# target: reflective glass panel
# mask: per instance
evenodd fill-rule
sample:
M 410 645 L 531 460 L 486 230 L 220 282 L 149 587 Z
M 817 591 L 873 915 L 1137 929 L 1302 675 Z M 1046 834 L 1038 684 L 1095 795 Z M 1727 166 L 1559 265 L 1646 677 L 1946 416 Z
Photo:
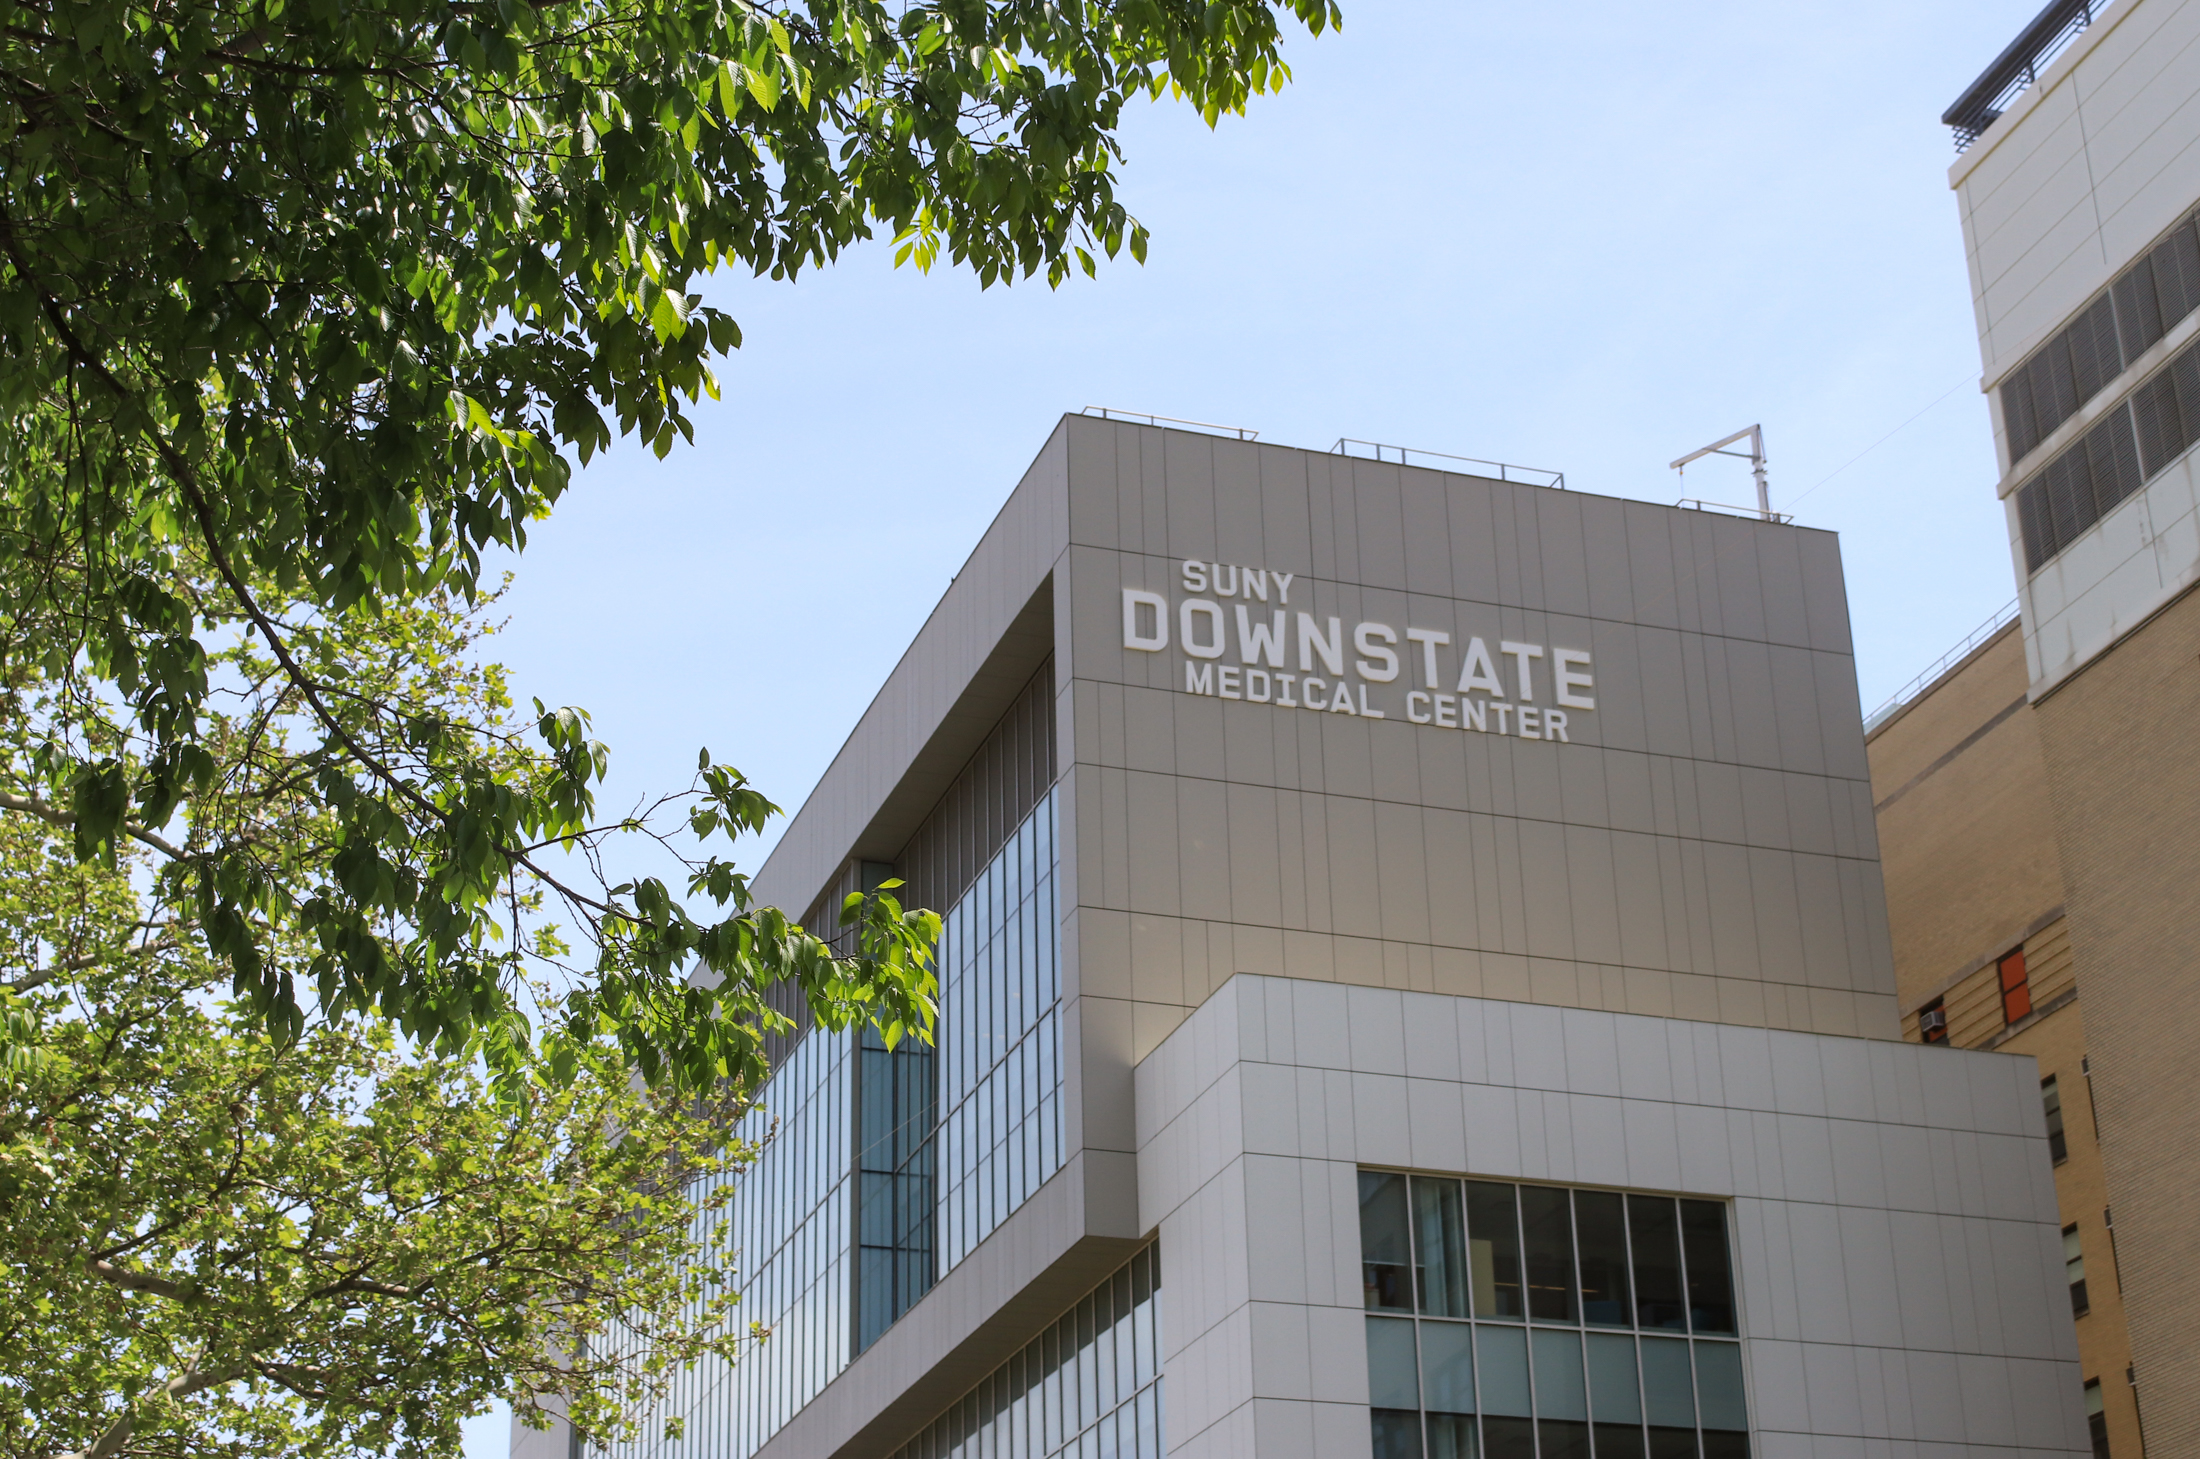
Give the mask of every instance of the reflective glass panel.
M 1471 1328 L 1465 1323 L 1427 1322 L 1420 1325 L 1420 1356 L 1423 1386 L 1423 1404 L 1430 1410 L 1464 1415 L 1475 1411 Z
M 1623 1196 L 1615 1192 L 1575 1191 L 1574 1196 L 1583 1317 L 1591 1325 L 1631 1326 L 1633 1322 L 1626 1242 Z
M 1649 1328 L 1685 1329 L 1686 1324 L 1675 1201 L 1669 1198 L 1632 1195 L 1627 1200 L 1638 1326 Z
M 1431 1459 L 1750 1459 L 1741 1344 L 1718 1338 L 1690 1340 L 1687 1328 L 1713 1334 L 1739 1325 L 1726 1211 L 1722 1202 L 1370 1170 L 1359 1172 L 1373 1438 L 1378 1453 L 1411 1453 Z
M 1410 1319 L 1370 1316 L 1366 1318 L 1370 1403 L 1376 1408 L 1418 1409 L 1420 1399 L 1414 1325 Z
M 1420 1413 L 1413 1411 L 1396 1411 L 1377 1408 L 1372 1411 L 1372 1459 L 1421 1459 Z
M 1056 792 L 1046 793 L 946 916 L 938 953 L 941 985 L 937 1181 L 941 1191 L 937 1272 L 949 1271 L 1059 1169 L 1062 1161 L 1056 831 Z
M 1362 1171 L 1359 1177 L 1360 1218 L 1364 1305 L 1369 1309 L 1411 1310 L 1411 1297 L 1408 1275 L 1410 1267 L 1406 1177 L 1397 1174 Z
M 1686 1340 L 1645 1337 L 1640 1340 L 1640 1356 L 1646 1417 L 1652 1427 L 1694 1427 L 1696 1421 L 1693 1377 Z
M 1425 1416 L 1428 1459 L 1480 1459 L 1478 1423 L 1472 1414 L 1449 1414 L 1431 1410 Z
M 1539 1459 L 1591 1459 L 1589 1428 L 1586 1422 L 1538 1419 L 1536 1425 Z
M 1150 1245 L 985 1379 L 898 1452 L 894 1459 L 1121 1459 L 1163 1459 L 1164 1413 L 1162 1379 L 1146 1374 L 1134 1356 L 1140 1325 L 1151 1329 L 1161 1290 L 1158 1248 Z
M 1420 1310 L 1426 1315 L 1467 1317 L 1467 1256 L 1459 1180 L 1416 1177 L 1412 1180 L 1416 1273 Z
M 1587 1367 L 1592 1414 L 1599 1423 L 1640 1425 L 1643 1419 L 1635 1341 L 1631 1336 L 1612 1334 L 1590 1334 L 1587 1339 Z
M 1537 1329 L 1532 1334 L 1534 1385 L 1537 1416 L 1542 1419 L 1585 1420 L 1588 1416 L 1580 1335 L 1574 1332 Z
M 1687 1271 L 1687 1283 L 1692 1330 L 1699 1333 L 1734 1334 L 1736 1330 L 1724 1205 L 1716 1202 L 1687 1200 L 1679 1201 L 1681 1231 Z
M 1483 1459 L 1536 1459 L 1534 1424 L 1532 1418 L 1484 1416 L 1482 1423 L 1484 1444 Z
M 1520 1249 L 1513 1185 L 1470 1181 L 1465 1184 L 1469 1250 L 1469 1268 L 1473 1310 L 1475 1317 L 1518 1318 L 1524 1315 L 1520 1274 Z
M 1598 1423 L 1593 1426 L 1596 1459 L 1645 1459 L 1645 1439 L 1640 1424 L 1623 1425 Z
M 1527 1417 L 1532 1415 L 1526 1334 L 1517 1328 L 1484 1327 L 1477 1332 L 1476 1352 L 1481 1410 L 1484 1414 Z
M 1541 1321 L 1574 1322 L 1576 1307 L 1575 1301 L 1573 1236 L 1569 1192 L 1565 1189 L 1522 1185 L 1519 1192 L 1530 1318 Z
M 1739 1344 L 1720 1342 L 1699 1342 L 1694 1345 L 1700 1423 L 1706 1430 L 1746 1431 L 1747 1425 L 1742 1365 Z

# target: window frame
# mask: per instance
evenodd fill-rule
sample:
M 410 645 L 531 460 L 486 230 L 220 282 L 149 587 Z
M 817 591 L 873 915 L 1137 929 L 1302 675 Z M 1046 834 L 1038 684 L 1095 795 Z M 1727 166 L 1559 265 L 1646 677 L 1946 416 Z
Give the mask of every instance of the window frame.
M 2074 1319 L 2088 1315 L 2090 1306 L 2084 1259 L 2083 1238 L 2079 1223 L 2074 1222 L 2061 1227 L 2064 1254 L 2066 1279 L 2071 1300 Z
M 2053 1163 L 2059 1167 L 2069 1159 L 2066 1116 L 2059 1083 L 2059 1074 L 2049 1074 L 2040 1081 L 2044 1117 L 2049 1149 Z
M 1725 1452 L 1716 1439 L 1738 1440 L 1743 1452 L 1757 1453 L 1756 1424 L 1738 1261 L 1739 1238 L 1733 1198 L 1601 1185 L 1363 1165 L 1355 1172 L 1365 1202 L 1369 1178 L 1398 1180 L 1404 1188 L 1406 1269 L 1403 1280 L 1382 1287 L 1401 1286 L 1409 1306 L 1367 1305 L 1364 1321 L 1412 1324 L 1420 1408 L 1411 1411 L 1415 1453 L 1426 1454 L 1433 1422 L 1452 1419 L 1451 1409 L 1431 1410 L 1423 1347 L 1429 1327 L 1464 1329 L 1475 1375 L 1473 1425 L 1479 1433 L 1492 1418 L 1509 1425 L 1516 1420 L 1485 1409 L 1483 1344 L 1510 1334 L 1523 1345 L 1533 1418 L 1520 1420 L 1532 1434 L 1550 1422 L 1564 1429 L 1577 1423 L 1573 1417 L 1541 1414 L 1544 1391 L 1535 1370 L 1536 1334 L 1572 1334 L 1587 1371 L 1591 1340 L 1600 1336 L 1627 1341 L 1635 1366 L 1640 1418 L 1647 1439 L 1659 1429 L 1648 1384 L 1646 1343 L 1678 1345 L 1688 1365 L 1687 1403 L 1695 1417 L 1690 1433 L 1711 1452 Z M 1419 1251 L 1424 1234 L 1414 1187 L 1424 1183 L 1500 1185 L 1511 1188 L 1516 1222 L 1528 1189 L 1561 1191 L 1567 1196 L 1570 1318 L 1536 1317 L 1527 1295 L 1526 1232 L 1520 1226 L 1523 1312 L 1517 1316 L 1481 1314 L 1471 1293 L 1461 1315 L 1426 1309 Z M 1590 1319 L 1581 1287 L 1582 1239 L 1577 1197 L 1582 1194 L 1620 1196 L 1622 1245 L 1630 1298 L 1623 1326 Z M 1645 1321 L 1638 1292 L 1635 1214 L 1628 1198 L 1668 1202 L 1674 1214 L 1676 1276 L 1680 1282 L 1681 1318 L 1678 1328 Z M 1715 1206 L 1721 1222 L 1723 1283 L 1691 1281 L 1690 1242 L 1685 1236 L 1691 1205 Z M 1406 1410 L 1374 1404 L 1379 1383 L 1371 1370 L 1369 1417 L 1380 1455 L 1385 1437 L 1402 1443 Z M 1698 1288 L 1714 1296 L 1712 1285 L 1723 1287 L 1724 1303 L 1696 1310 Z M 1579 1425 L 1584 1431 L 1603 1424 L 1592 1394 Z M 1731 1348 L 1732 1358 L 1715 1356 L 1708 1370 L 1699 1347 Z M 1722 1372 L 1738 1375 L 1739 1387 L 1729 1395 L 1722 1385 Z M 1705 1422 L 1707 1417 L 1741 1420 L 1740 1430 Z M 1365 1261 L 1365 1231 L 1354 1236 Z M 1474 1221 L 1465 1226 L 1466 1242 L 1473 1242 Z

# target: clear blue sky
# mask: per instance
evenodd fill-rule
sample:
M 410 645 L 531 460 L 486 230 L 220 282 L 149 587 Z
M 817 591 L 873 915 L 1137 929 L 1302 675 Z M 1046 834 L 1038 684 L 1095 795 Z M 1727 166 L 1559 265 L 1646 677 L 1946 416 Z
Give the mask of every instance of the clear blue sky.
M 662 461 L 624 446 L 586 471 L 520 563 L 500 653 L 521 695 L 591 708 L 623 798 L 684 785 L 704 744 L 791 809 L 800 803 L 1062 412 L 1094 404 L 1253 427 L 1268 441 L 1325 448 L 1340 435 L 1562 470 L 1573 489 L 1648 499 L 1750 499 L 1746 465 L 1707 461 L 1678 484 L 1666 461 L 1755 420 L 1766 427 L 1774 506 L 1842 535 L 1864 705 L 1876 704 L 2014 595 L 1955 203 L 1945 177 L 1955 152 L 1937 116 L 2033 15 L 2037 0 L 1525 5 L 1347 1 L 1344 31 L 1291 45 L 1294 83 L 1213 132 L 1167 100 L 1132 115 L 1121 197 L 1155 234 L 1147 265 L 1120 260 L 1092 281 L 980 291 L 965 273 L 895 270 L 883 241 L 791 285 L 722 277 L 712 292 L 742 320 L 746 345 L 720 369 L 724 400 L 698 411 L 697 442 Z M 467 1459 L 502 1459 L 497 1419 L 470 1431 Z

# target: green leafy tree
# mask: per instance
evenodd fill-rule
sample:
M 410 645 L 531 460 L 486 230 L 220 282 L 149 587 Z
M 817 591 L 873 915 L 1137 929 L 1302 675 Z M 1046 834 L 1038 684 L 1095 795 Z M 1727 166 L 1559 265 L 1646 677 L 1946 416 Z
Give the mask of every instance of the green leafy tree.
M 827 1021 L 864 1017 L 896 1032 L 929 1024 L 926 926 L 885 899 L 867 905 L 845 959 L 750 897 L 730 860 L 702 856 L 685 886 L 590 881 L 603 753 L 571 710 L 537 716 L 542 763 L 515 778 L 481 730 L 346 680 L 324 646 L 364 617 L 481 592 L 484 550 L 515 549 L 614 430 L 669 451 L 738 328 L 696 291 L 714 266 L 788 277 L 882 231 L 907 261 L 967 264 L 984 284 L 1041 274 L 1051 283 L 1147 239 L 1114 194 L 1124 106 L 1174 90 L 1212 122 L 1284 81 L 1279 16 L 1318 32 L 1338 19 L 1331 0 L 797 0 L 0 0 L 0 410 L 0 654 L 47 667 L 69 700 L 0 803 L 68 830 L 78 855 L 103 859 L 128 840 L 156 848 L 167 894 L 263 1027 L 295 1037 L 309 1011 L 380 1010 L 413 1036 L 478 1045 L 509 1078 L 529 1048 L 507 958 L 482 952 L 516 878 L 543 890 L 586 952 L 547 1042 L 564 1068 L 607 1039 L 650 1078 L 694 1090 L 757 1075 L 765 990 L 790 980 Z M 316 855 L 281 857 L 206 805 L 227 795 L 213 727 L 213 645 L 242 634 L 300 734 L 297 789 L 327 822 Z M 770 809 L 738 776 L 707 763 L 686 828 L 707 835 L 756 829 Z
M 549 1403 L 593 1434 L 612 1437 L 682 1363 L 737 1346 L 713 1191 L 752 1151 L 726 1142 L 743 1086 L 723 1080 L 706 1099 L 634 1080 L 615 1042 L 566 1041 L 550 1060 L 519 1041 L 506 1046 L 497 1089 L 465 1038 L 425 1047 L 374 1008 L 271 1033 L 197 934 L 207 910 L 189 871 L 203 843 L 248 847 L 267 885 L 309 885 L 317 867 L 344 867 L 344 816 L 325 792 L 327 753 L 298 687 L 248 636 L 210 652 L 202 741 L 218 769 L 175 838 L 141 828 L 109 858 L 79 855 L 77 821 L 51 807 L 0 817 L 0 1225 L 0 1456 L 450 1454 L 461 1419 L 499 1396 L 538 1416 Z M 564 771 L 513 722 L 501 672 L 480 659 L 480 617 L 434 603 L 347 621 L 342 633 L 301 626 L 295 652 L 352 707 L 339 722 L 394 764 L 439 740 L 383 744 L 379 724 L 462 726 L 491 785 L 520 798 Z M 0 704 L 0 776 L 26 784 L 56 742 L 105 755 L 138 776 L 138 740 L 70 675 L 11 659 Z M 496 986 L 539 988 L 567 954 L 542 915 L 545 887 L 514 875 L 465 956 Z M 261 957 L 310 969 L 324 952 L 310 920 L 257 917 L 244 930 Z M 698 809 L 724 804 L 739 786 L 698 790 Z M 851 912 L 931 925 L 875 904 Z
M 492 1396 L 563 1401 L 600 1436 L 675 1365 L 735 1341 L 696 1250 L 714 1239 L 691 1178 L 748 1155 L 712 1144 L 796 998 L 825 1026 L 928 1032 L 937 919 L 881 892 L 848 902 L 838 929 L 804 929 L 754 900 L 724 845 L 776 808 L 706 752 L 692 787 L 631 816 L 597 812 L 607 755 L 579 710 L 515 707 L 476 650 L 488 552 L 517 552 L 584 463 L 622 434 L 669 452 L 739 331 L 698 289 L 720 265 L 785 279 L 879 233 L 903 261 L 1055 283 L 1147 238 L 1115 197 L 1123 108 L 1174 90 L 1212 122 L 1283 81 L 1281 20 L 1333 26 L 1330 0 L 799 0 L 0 0 L 0 887 L 0 1445 L 7 1455 L 448 1453 L 457 1421 Z M 654 837 L 687 863 L 681 883 L 618 874 L 622 837 Z
M 0 1269 L 0 1453 L 25 1459 L 115 1459 L 127 1455 L 453 1455 L 462 1418 L 503 1397 L 527 1415 L 551 1403 L 592 1436 L 613 1437 L 681 1365 L 707 1352 L 731 1357 L 740 1341 L 724 1279 L 715 1201 L 691 1202 L 688 1184 L 751 1153 L 720 1144 L 731 1107 L 652 1093 L 600 1058 L 515 1100 L 493 1100 L 473 1062 L 413 1052 L 377 1017 L 317 1023 L 295 1042 L 273 1039 L 237 1010 L 208 1005 L 188 956 L 135 946 L 75 985 L 82 1009 L 49 1009 L 38 1058 L 11 1071 L 0 1115 L 0 1193 L 10 1258 Z M 1 855 L 40 859 L 17 826 L 0 826 Z M 43 858 L 56 878 L 70 875 L 66 849 Z

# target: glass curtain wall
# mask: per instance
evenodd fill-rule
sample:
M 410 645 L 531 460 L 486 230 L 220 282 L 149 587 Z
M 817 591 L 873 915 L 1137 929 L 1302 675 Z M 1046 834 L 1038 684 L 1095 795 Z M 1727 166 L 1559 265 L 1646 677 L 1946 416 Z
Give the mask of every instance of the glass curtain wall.
M 1157 1244 L 1150 1244 L 1045 1331 L 999 1367 L 896 1454 L 899 1459 L 1162 1459 L 1163 1409 L 1158 1347 L 1161 1274 Z
M 1744 1459 L 1750 1450 L 1725 1204 L 1642 1194 L 1361 1171 L 1359 1185 L 1373 1448 L 1378 1459 Z
M 710 1361 L 676 1377 L 672 1391 L 645 1416 L 644 1438 L 620 1449 L 621 1459 L 748 1459 L 1061 1165 L 1057 871 L 1052 659 L 1031 676 L 892 864 L 855 859 L 846 862 L 803 919 L 845 955 L 855 946 L 837 920 L 842 899 L 898 873 L 905 904 L 946 908 L 938 957 L 942 1008 L 935 1046 L 908 1039 L 889 1051 L 874 1032 L 818 1032 L 794 989 L 775 987 L 772 1002 L 796 1027 L 766 1040 L 773 1073 L 737 1133 L 762 1147 L 758 1160 L 733 1180 L 728 1247 L 743 1293 L 737 1321 L 763 1323 L 773 1334 L 731 1367 Z M 679 1441 L 661 1437 L 674 1418 L 686 1429 Z
M 856 1056 L 857 1240 L 856 1352 L 865 1350 L 930 1288 L 934 1280 L 936 1062 L 932 1045 L 907 1037 L 890 1051 L 875 1028 L 863 1028 Z
M 849 1071 L 852 1035 L 815 1032 L 795 1046 L 736 1128 L 736 1138 L 762 1147 L 747 1170 L 720 1174 L 690 1191 L 698 1200 L 710 1195 L 714 1182 L 734 1184 L 725 1249 L 744 1280 L 735 1323 L 760 1322 L 773 1333 L 768 1342 L 745 1347 L 734 1365 L 710 1358 L 675 1376 L 670 1392 L 645 1417 L 636 1440 L 613 1451 L 622 1459 L 665 1459 L 695 1455 L 747 1459 L 849 1362 L 848 1293 L 850 1132 Z M 682 1438 L 665 1439 L 667 1421 L 681 1420 Z
M 1057 813 L 1057 793 L 1049 789 L 945 919 L 939 958 L 942 992 L 939 1049 L 940 1273 L 951 1270 L 1062 1165 Z
M 909 1042 L 889 1053 L 874 1032 L 863 1036 L 857 1100 L 859 1167 L 857 1352 L 866 1348 L 1061 1166 L 1059 935 L 1056 898 L 1056 799 L 1049 790 L 945 916 L 937 958 L 942 991 L 936 1050 Z

